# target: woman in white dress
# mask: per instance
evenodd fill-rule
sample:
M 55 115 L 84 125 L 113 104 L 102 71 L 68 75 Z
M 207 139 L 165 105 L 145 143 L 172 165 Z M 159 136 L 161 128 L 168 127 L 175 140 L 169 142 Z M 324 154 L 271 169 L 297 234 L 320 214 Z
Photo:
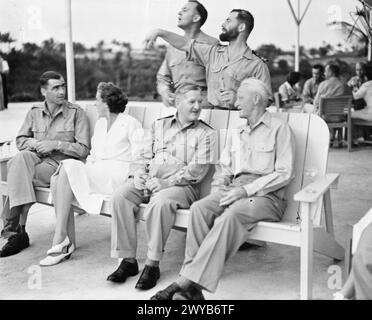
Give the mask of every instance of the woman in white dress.
M 368 81 L 364 83 L 363 83 L 359 89 L 355 92 L 353 92 L 353 95 L 354 99 L 364 99 L 366 103 L 366 107 L 360 110 L 356 110 L 351 112 L 351 118 L 360 119 L 368 121 L 372 121 L 372 81 Z
M 104 198 L 111 195 L 116 188 L 124 183 L 128 176 L 130 163 L 137 158 L 141 151 L 141 143 L 143 143 L 144 132 L 140 124 L 135 118 L 123 113 L 128 100 L 124 92 L 113 84 L 101 82 L 98 86 L 96 97 L 96 107 L 99 115 L 91 142 L 92 146 L 91 153 L 88 157 L 86 163 L 72 159 L 63 160 L 51 180 L 51 190 L 56 216 L 56 227 L 52 247 L 47 253 L 47 257 L 40 261 L 40 265 L 45 266 L 54 265 L 69 257 L 76 247 L 73 204 L 77 205 L 88 213 L 99 214 Z

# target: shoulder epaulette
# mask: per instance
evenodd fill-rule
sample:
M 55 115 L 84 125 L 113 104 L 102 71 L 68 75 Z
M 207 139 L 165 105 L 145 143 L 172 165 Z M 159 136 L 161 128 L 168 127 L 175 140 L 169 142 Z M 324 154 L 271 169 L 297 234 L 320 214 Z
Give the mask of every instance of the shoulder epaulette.
M 40 108 L 44 108 L 44 103 L 36 103 L 38 104 L 33 104 L 31 108 L 31 109 Z
M 78 104 L 70 103 L 72 102 L 67 102 L 67 107 L 75 109 L 82 109 Z
M 265 63 L 267 63 L 270 61 L 268 59 L 263 57 L 256 52 L 257 51 L 252 50 L 252 53 L 260 59 Z
M 162 120 L 174 117 L 174 115 L 170 115 L 168 116 L 167 116 L 156 119 L 156 121 Z
M 215 130 L 215 128 L 214 128 L 203 120 L 199 119 L 199 122 L 203 123 L 205 125 L 213 130 Z

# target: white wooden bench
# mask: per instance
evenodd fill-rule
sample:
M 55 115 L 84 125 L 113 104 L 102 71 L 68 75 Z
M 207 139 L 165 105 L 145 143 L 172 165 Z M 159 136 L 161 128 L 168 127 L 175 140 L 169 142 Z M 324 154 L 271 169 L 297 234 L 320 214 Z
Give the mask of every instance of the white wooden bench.
M 260 222 L 251 234 L 249 239 L 299 247 L 301 252 L 301 261 L 300 280 L 301 288 L 300 293 L 301 299 L 312 299 L 312 284 L 313 250 L 337 260 L 342 260 L 344 256 L 344 250 L 335 240 L 334 235 L 330 191 L 331 186 L 336 188 L 339 174 L 326 173 L 328 156 L 329 138 L 329 131 L 326 123 L 319 116 L 299 113 L 271 113 L 276 117 L 280 117 L 288 122 L 294 134 L 296 142 L 295 177 L 287 188 L 288 206 L 282 221 L 276 223 Z M 227 131 L 235 128 L 245 122 L 240 118 L 238 111 L 214 110 L 203 110 L 201 118 L 219 131 L 219 155 L 226 141 Z M 144 128 L 149 128 L 155 119 L 174 113 L 175 109 L 155 106 L 147 107 L 128 107 L 126 111 L 140 121 Z M 174 228 L 183 230 L 187 229 L 188 223 L 189 210 L 177 210 Z M 8 159 L 1 159 L 0 164 L 1 170 L 0 195 L 6 195 L 6 163 Z M 48 201 L 49 189 L 45 188 L 36 188 L 37 201 L 42 204 L 51 205 Z M 202 197 L 210 192 L 210 184 L 214 169 L 213 167 L 202 184 Z M 86 112 L 90 122 L 92 133 L 97 116 L 94 107 L 87 107 Z M 100 214 L 109 215 L 109 201 L 105 201 Z M 138 214 L 138 219 L 143 220 L 144 203 Z

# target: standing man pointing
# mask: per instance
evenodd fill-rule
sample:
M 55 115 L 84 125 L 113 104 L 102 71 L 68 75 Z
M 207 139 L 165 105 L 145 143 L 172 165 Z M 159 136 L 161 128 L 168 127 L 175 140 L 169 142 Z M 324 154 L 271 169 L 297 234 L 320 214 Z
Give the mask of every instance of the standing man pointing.
M 205 72 L 205 67 L 196 61 L 187 59 L 186 53 L 173 47 L 169 47 L 165 58 L 157 74 L 157 89 L 162 98 L 163 102 L 167 107 L 174 106 L 175 91 L 185 85 L 196 85 L 202 89 L 202 95 L 203 99 L 202 108 L 208 107 L 207 94 L 207 88 Z M 207 19 L 208 13 L 205 7 L 200 2 L 193 0 L 189 0 L 178 13 L 178 21 L 177 26 L 183 30 L 185 39 L 189 40 L 194 39 L 202 43 L 213 45 L 219 43 L 218 40 L 206 34 L 200 29 Z
M 263 58 L 258 57 L 247 45 L 247 40 L 254 27 L 254 18 L 249 11 L 241 9 L 233 9 L 222 25 L 222 31 L 220 35 L 220 40 L 229 42 L 228 46 L 204 44 L 194 39 L 188 39 L 171 32 L 161 29 L 156 29 L 149 34 L 145 40 L 146 47 L 151 47 L 159 36 L 173 46 L 180 50 L 187 52 L 187 56 L 190 61 L 196 61 L 205 66 L 208 91 L 208 102 L 216 108 L 225 109 L 235 109 L 234 104 L 236 100 L 236 92 L 242 80 L 251 77 L 255 77 L 264 82 L 269 91 L 271 97 L 271 80 L 268 68 Z

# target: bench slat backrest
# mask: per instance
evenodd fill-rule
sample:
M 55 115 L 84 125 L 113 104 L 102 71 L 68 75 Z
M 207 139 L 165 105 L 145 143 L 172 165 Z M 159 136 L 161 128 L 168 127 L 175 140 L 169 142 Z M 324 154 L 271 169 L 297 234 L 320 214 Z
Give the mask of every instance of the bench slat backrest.
M 287 121 L 293 133 L 295 140 L 295 176 L 291 183 L 286 187 L 286 196 L 288 203 L 286 211 L 282 221 L 295 223 L 299 214 L 299 203 L 294 201 L 293 195 L 300 190 L 310 182 L 311 178 L 304 177 L 305 172 L 314 173 L 318 176 L 324 175 L 326 171 L 328 152 L 329 131 L 327 125 L 320 117 L 313 115 L 298 113 L 270 113 L 275 117 Z M 230 111 L 229 129 L 234 129 L 245 123 L 245 120 L 239 118 L 239 113 L 236 111 Z M 316 213 L 314 224 L 320 224 L 321 210 L 320 204 Z
M 311 115 L 310 118 L 306 151 L 305 162 L 303 170 L 304 170 L 304 180 L 302 184 L 302 188 L 306 186 L 310 182 L 318 177 L 323 177 L 326 173 L 327 169 L 329 146 L 329 137 L 330 135 L 328 127 L 326 123 L 323 119 L 316 115 Z M 313 219 L 314 225 L 320 225 L 322 208 L 321 206 L 322 202 L 322 197 L 318 203 L 318 208 Z M 315 174 L 314 177 L 309 176 L 309 174 Z
M 311 175 L 321 176 L 325 175 L 326 171 L 328 155 L 329 130 L 325 122 L 319 117 L 315 115 L 296 113 L 270 113 L 275 117 L 280 118 L 288 122 L 294 135 L 296 148 L 295 163 L 295 177 L 287 187 L 286 192 L 286 196 L 288 200 L 288 205 L 283 221 L 296 223 L 296 220 L 299 215 L 299 204 L 293 200 L 294 194 L 300 190 L 310 182 L 312 178 Z M 201 118 L 218 131 L 218 158 L 220 156 L 226 141 L 228 130 L 233 130 L 247 121 L 240 118 L 238 111 L 215 110 L 202 110 Z M 145 129 L 149 129 L 153 121 L 159 118 L 174 114 L 177 109 L 156 106 L 152 106 L 147 108 L 142 106 L 130 106 L 126 112 L 139 120 Z M 214 172 L 214 167 L 212 167 L 201 186 L 201 197 L 208 195 L 210 190 L 210 185 Z M 97 115 L 94 107 L 87 107 L 86 112 L 93 131 Z M 320 224 L 321 216 L 321 206 L 319 205 L 314 218 L 314 225 Z

